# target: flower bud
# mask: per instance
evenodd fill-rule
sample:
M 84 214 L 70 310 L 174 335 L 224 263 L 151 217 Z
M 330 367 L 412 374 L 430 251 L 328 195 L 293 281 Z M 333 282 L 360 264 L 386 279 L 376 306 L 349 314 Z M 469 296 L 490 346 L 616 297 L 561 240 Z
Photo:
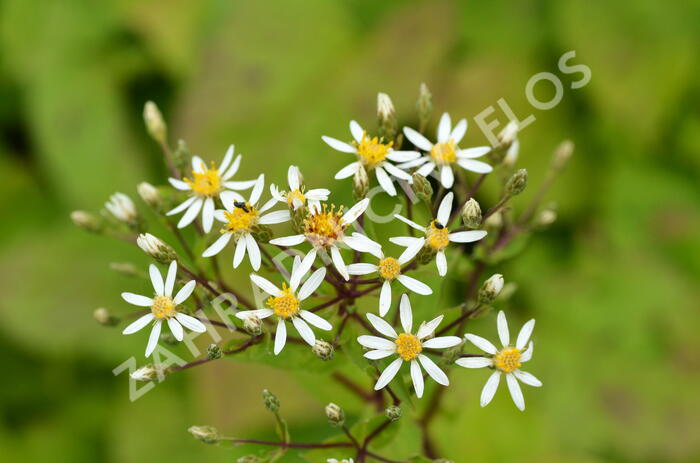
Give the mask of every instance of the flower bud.
M 385 415 L 390 421 L 394 422 L 399 420 L 402 414 L 402 410 L 399 406 L 393 405 L 388 407 L 385 411 Z
M 254 336 L 259 336 L 262 332 L 262 320 L 258 317 L 254 315 L 246 317 L 243 322 L 243 326 L 245 331 Z
M 151 184 L 147 182 L 141 182 L 137 187 L 137 191 L 139 195 L 145 203 L 157 211 L 160 210 L 162 203 L 162 197 L 160 193 L 156 187 Z
M 221 358 L 222 354 L 222 351 L 220 347 L 215 344 L 210 344 L 207 349 L 207 355 L 209 359 L 214 360 Z
M 488 154 L 488 159 L 490 163 L 496 166 L 502 163 L 507 167 L 512 167 L 517 160 L 519 149 L 519 142 L 517 139 L 518 125 L 516 121 L 510 121 L 501 131 L 497 136 L 498 142 Z
M 136 381 L 149 382 L 157 379 L 161 382 L 166 373 L 166 369 L 159 365 L 152 364 L 148 364 L 137 369 L 134 372 L 130 373 L 130 377 Z
M 486 280 L 480 289 L 478 295 L 478 299 L 480 304 L 488 305 L 495 300 L 495 299 L 500 293 L 503 288 L 504 284 L 504 280 L 502 274 L 495 274 Z
M 71 212 L 70 217 L 75 225 L 81 228 L 91 232 L 98 233 L 101 231 L 102 227 L 99 220 L 94 216 L 87 212 L 79 210 Z
M 520 169 L 511 176 L 506 185 L 506 194 L 510 196 L 515 196 L 521 194 L 524 190 L 527 184 L 527 179 L 528 175 L 526 169 Z
M 369 191 L 369 186 L 370 182 L 366 171 L 364 167 L 360 165 L 358 169 L 353 178 L 353 198 L 357 201 L 364 199 L 367 195 Z
M 94 319 L 100 324 L 106 326 L 112 326 L 116 325 L 119 321 L 119 319 L 111 315 L 109 311 L 105 308 L 97 308 L 93 313 Z
M 552 208 L 546 208 L 539 213 L 534 222 L 535 226 L 542 228 L 546 228 L 556 221 L 557 215 L 556 211 Z
M 160 111 L 154 102 L 149 101 L 145 103 L 143 114 L 144 120 L 148 133 L 153 139 L 159 143 L 166 143 L 167 127 Z
M 481 223 L 482 219 L 482 212 L 480 206 L 476 200 L 471 197 L 464 205 L 462 209 L 461 214 L 463 222 L 466 227 L 474 229 L 478 227 Z
M 394 140 L 397 132 L 397 122 L 395 108 L 389 96 L 384 93 L 378 93 L 377 100 L 377 112 L 380 130 L 382 137 L 387 140 Z
M 268 389 L 264 389 L 262 393 L 264 403 L 266 408 L 273 413 L 277 413 L 280 407 L 280 403 L 278 398 L 272 393 Z
M 321 340 L 317 340 L 312 348 L 312 353 L 322 360 L 327 361 L 332 359 L 334 354 L 334 349 L 333 345 L 325 341 Z
M 220 441 L 220 436 L 218 431 L 215 427 L 209 426 L 191 426 L 188 430 L 193 437 L 205 443 L 211 444 Z
M 160 263 L 167 264 L 177 259 L 177 255 L 174 249 L 157 238 L 153 235 L 148 233 L 140 234 L 137 239 L 137 245 L 147 254 Z
M 116 219 L 129 225 L 133 225 L 137 223 L 138 219 L 138 214 L 132 200 L 125 194 L 117 192 L 110 196 L 110 200 L 104 204 L 106 208 Z
M 432 198 L 433 193 L 433 189 L 430 183 L 427 178 L 417 173 L 412 174 L 413 183 L 412 183 L 414 192 L 418 198 L 426 202 L 430 202 Z
M 345 420 L 345 415 L 343 410 L 337 405 L 333 403 L 329 403 L 325 408 L 325 412 L 328 419 L 329 425 L 336 427 L 340 427 L 344 424 Z
M 565 140 L 559 145 L 555 151 L 554 156 L 552 160 L 552 169 L 559 170 L 563 168 L 572 155 L 574 150 L 574 143 L 569 140 Z
M 418 113 L 419 119 L 419 125 L 421 133 L 425 129 L 430 119 L 432 112 L 433 107 L 432 102 L 432 96 L 426 84 L 422 83 L 419 90 L 419 96 L 416 104 L 416 108 Z
M 119 273 L 129 276 L 139 276 L 139 271 L 133 264 L 125 262 L 114 262 L 109 264 L 110 269 Z
M 503 160 L 503 166 L 509 168 L 513 168 L 518 160 L 520 144 L 518 140 L 515 140 L 506 151 L 506 154 Z

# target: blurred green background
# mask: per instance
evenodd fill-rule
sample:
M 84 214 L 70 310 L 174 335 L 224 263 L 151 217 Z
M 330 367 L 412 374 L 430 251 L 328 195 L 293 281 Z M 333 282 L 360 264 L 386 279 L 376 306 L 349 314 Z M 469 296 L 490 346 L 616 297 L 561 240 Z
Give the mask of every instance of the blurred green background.
M 529 369 L 546 383 L 542 390 L 526 389 L 527 411 L 519 413 L 502 387 L 491 406 L 479 409 L 478 395 L 486 374 L 456 374 L 434 431 L 440 452 L 458 462 L 700 462 L 700 341 L 698 336 L 700 300 L 700 84 L 698 80 L 699 2 L 491 1 L 281 1 L 5 0 L 0 3 L 0 253 L 0 460 L 5 461 L 138 462 L 233 461 L 245 451 L 202 445 L 185 432 L 191 424 L 213 424 L 230 436 L 271 438 L 272 421 L 260 402 L 260 389 L 270 386 L 279 396 L 296 440 L 310 440 L 331 435 L 321 409 L 328 400 L 338 400 L 353 414 L 362 404 L 333 388 L 309 388 L 324 379 L 268 367 L 225 360 L 173 376 L 139 401 L 129 402 L 127 376 L 113 377 L 111 370 L 133 354 L 140 363 L 145 336 L 124 337 L 93 322 L 92 311 L 100 305 L 125 313 L 119 293 L 138 284 L 109 270 L 110 261 L 131 261 L 145 267 L 148 259 L 135 248 L 75 229 L 67 218 L 72 209 L 97 210 L 114 190 L 135 197 L 138 181 L 164 182 L 160 153 L 142 128 L 141 110 L 146 99 L 156 100 L 168 119 L 173 139 L 185 138 L 193 151 L 218 162 L 230 142 L 245 154 L 243 173 L 251 178 L 263 168 L 269 180 L 281 182 L 289 163 L 298 163 L 310 184 L 329 186 L 339 198 L 349 198 L 349 183 L 332 181 L 331 174 L 350 160 L 322 145 L 320 134 L 348 139 L 347 122 L 351 117 L 370 127 L 374 122 L 376 92 L 391 94 L 402 124 L 414 123 L 413 106 L 420 82 L 429 83 L 436 108 L 471 120 L 467 146 L 486 142 L 471 118 L 503 97 L 519 116 L 535 113 L 538 120 L 522 132 L 519 166 L 528 168 L 533 186 L 543 177 L 552 149 L 562 138 L 571 138 L 578 146 L 574 158 L 548 198 L 558 201 L 559 221 L 535 238 L 522 256 L 499 269 L 520 287 L 508 315 L 516 326 L 531 316 L 537 317 L 538 352 Z M 543 70 L 559 74 L 566 88 L 562 103 L 548 112 L 529 107 L 523 91 L 530 76 Z M 581 90 L 568 89 L 573 77 L 557 72 L 558 57 L 570 49 L 592 70 L 592 81 Z M 473 325 L 482 336 L 496 337 L 493 315 Z M 418 447 L 409 427 L 403 427 L 405 446 Z

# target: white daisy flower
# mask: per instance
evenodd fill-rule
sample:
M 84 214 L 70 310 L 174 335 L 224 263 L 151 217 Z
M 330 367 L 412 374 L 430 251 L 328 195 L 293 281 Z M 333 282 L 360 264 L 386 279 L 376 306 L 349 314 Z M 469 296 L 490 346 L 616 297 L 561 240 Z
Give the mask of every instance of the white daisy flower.
M 362 165 L 368 171 L 373 170 L 380 185 L 385 192 L 392 196 L 397 194 L 391 178 L 392 176 L 412 183 L 412 176 L 388 161 L 401 163 L 415 160 L 420 157 L 420 153 L 413 151 L 395 151 L 392 147 L 394 142 L 382 143 L 378 137 L 370 138 L 367 133 L 354 119 L 350 124 L 350 129 L 354 142 L 349 144 L 328 136 L 322 136 L 323 141 L 336 150 L 341 152 L 355 154 L 358 160 L 346 166 L 336 173 L 335 178 L 340 179 L 352 177 Z
M 330 193 L 329 189 L 313 189 L 305 191 L 303 187 L 303 178 L 299 169 L 297 166 L 290 166 L 288 170 L 288 181 L 289 191 L 285 191 L 279 190 L 277 186 L 273 184 L 270 185 L 270 191 L 272 196 L 280 202 L 284 202 L 295 211 L 307 203 L 312 207 L 320 208 L 320 201 L 327 201 Z
M 424 283 L 407 275 L 401 274 L 401 266 L 409 262 L 412 256 L 401 255 L 398 259 L 393 257 L 384 255 L 381 245 L 358 233 L 351 235 L 358 240 L 366 240 L 368 252 L 379 259 L 378 264 L 364 263 L 356 263 L 348 265 L 348 273 L 351 275 L 367 275 L 373 273 L 377 273 L 379 277 L 383 282 L 381 289 L 379 301 L 379 316 L 384 317 L 390 308 L 392 299 L 391 283 L 396 280 L 398 281 L 406 288 L 421 295 L 428 295 L 432 294 L 432 289 Z
M 487 353 L 489 357 L 464 357 L 456 360 L 457 365 L 467 368 L 482 368 L 487 367 L 495 370 L 488 379 L 481 393 L 480 403 L 482 407 L 486 406 L 492 399 L 498 387 L 501 375 L 505 374 L 507 384 L 512 398 L 518 409 L 525 410 L 524 398 L 518 380 L 528 385 L 536 387 L 542 386 L 541 381 L 531 374 L 520 370 L 521 365 L 532 358 L 533 350 L 533 343 L 529 342 L 535 323 L 534 318 L 524 324 L 518 335 L 514 346 L 510 344 L 510 338 L 508 326 L 504 312 L 500 311 L 497 317 L 497 325 L 499 338 L 503 348 L 499 350 L 489 341 L 481 337 L 471 334 L 466 334 L 465 338 Z
M 191 295 L 195 288 L 196 283 L 193 279 L 187 283 L 172 297 L 173 290 L 177 272 L 177 262 L 173 260 L 169 267 L 165 281 L 156 266 L 152 264 L 149 267 L 150 278 L 155 292 L 155 297 L 149 297 L 126 292 L 120 294 L 127 303 L 142 307 L 150 307 L 151 312 L 139 318 L 124 329 L 123 334 L 127 335 L 139 331 L 155 319 L 149 338 L 145 353 L 146 357 L 150 356 L 157 344 L 161 331 L 162 322 L 166 321 L 173 335 L 178 341 L 182 341 L 184 335 L 182 326 L 196 332 L 205 332 L 206 328 L 200 321 L 193 317 L 179 312 L 177 307 Z
M 354 250 L 361 252 L 368 252 L 366 240 L 360 240 L 353 236 L 346 236 L 345 231 L 368 208 L 369 198 L 365 198 L 343 213 L 342 207 L 337 210 L 333 204 L 330 208 L 325 204 L 320 208 L 310 208 L 303 223 L 304 233 L 270 240 L 271 244 L 281 246 L 295 246 L 307 241 L 312 245 L 312 249 L 307 253 L 304 259 L 306 265 L 310 267 L 313 263 L 319 250 L 324 250 L 329 252 L 334 265 L 340 274 L 348 281 L 349 277 L 346 265 L 340 252 L 339 244 L 345 244 Z
M 438 209 L 437 218 L 431 221 L 429 225 L 424 227 L 398 214 L 394 216 L 417 230 L 425 233 L 425 237 L 398 237 L 390 238 L 390 241 L 398 245 L 406 247 L 403 257 L 405 259 L 414 257 L 423 247 L 427 247 L 436 253 L 436 264 L 440 276 L 445 276 L 447 271 L 447 259 L 444 251 L 450 242 L 459 243 L 467 243 L 480 240 L 487 235 L 486 231 L 478 230 L 462 231 L 450 233 L 447 226 L 449 221 L 453 202 L 453 193 L 449 192 L 443 199 Z
M 398 334 L 391 325 L 381 318 L 373 314 L 367 314 L 367 318 L 376 330 L 390 339 L 367 335 L 360 336 L 356 339 L 361 345 L 370 349 L 364 356 L 369 359 L 378 360 L 395 354 L 399 356 L 387 366 L 381 374 L 373 389 L 378 390 L 386 386 L 395 376 L 404 362 L 410 362 L 410 372 L 417 398 L 422 397 L 424 388 L 423 375 L 420 366 L 438 383 L 445 386 L 449 385 L 448 377 L 431 359 L 421 353 L 424 348 L 437 349 L 447 348 L 458 345 L 462 339 L 456 336 L 436 337 L 424 340 L 432 334 L 443 319 L 443 314 L 421 325 L 416 334 L 412 334 L 412 311 L 409 299 L 407 294 L 403 294 L 400 303 L 400 318 L 403 332 Z
M 290 321 L 304 340 L 311 346 L 315 344 L 316 338 L 309 325 L 310 324 L 322 330 L 332 330 L 331 324 L 314 313 L 301 309 L 301 302 L 313 294 L 323 281 L 327 270 L 323 267 L 318 269 L 299 287 L 303 278 L 308 272 L 311 266 L 310 262 L 303 263 L 297 255 L 294 260 L 293 267 L 288 286 L 284 283 L 281 289 L 266 279 L 255 274 L 250 275 L 251 281 L 264 292 L 270 295 L 266 303 L 269 308 L 263 309 L 242 311 L 235 314 L 239 319 L 245 320 L 253 316 L 262 319 L 275 315 L 278 319 L 274 344 L 274 354 L 278 355 L 285 345 L 287 336 L 285 321 Z
M 226 210 L 216 210 L 214 215 L 217 220 L 226 224 L 220 231 L 221 235 L 201 256 L 206 257 L 211 257 L 219 253 L 229 242 L 233 238 L 236 245 L 233 261 L 233 267 L 237 268 L 247 253 L 253 269 L 257 271 L 261 264 L 261 255 L 259 247 L 255 239 L 251 233 L 256 225 L 266 225 L 282 223 L 290 220 L 290 210 L 280 210 L 261 215 L 276 204 L 277 200 L 273 198 L 266 202 L 262 207 L 258 208 L 257 204 L 264 188 L 264 174 L 260 174 L 252 190 L 248 201 L 239 201 L 228 195 L 221 197 Z
M 454 181 L 454 173 L 451 166 L 456 163 L 465 170 L 480 173 L 489 173 L 494 169 L 484 162 L 473 160 L 486 154 L 492 149 L 488 146 L 483 146 L 465 149 L 460 149 L 458 145 L 466 133 L 467 127 L 467 119 L 462 119 L 452 128 L 449 113 L 444 113 L 439 122 L 437 132 L 437 143 L 434 144 L 421 134 L 412 128 L 404 127 L 403 131 L 407 139 L 418 148 L 427 153 L 418 159 L 401 164 L 397 167 L 403 168 L 418 167 L 417 173 L 423 176 L 427 176 L 435 170 L 439 169 L 440 182 L 446 188 L 452 188 Z
M 224 202 L 243 201 L 243 197 L 234 190 L 245 190 L 255 185 L 256 180 L 244 181 L 234 181 L 230 180 L 240 167 L 241 155 L 233 159 L 234 148 L 232 144 L 228 149 L 221 164 L 218 169 L 213 161 L 209 168 L 199 156 L 192 156 L 192 179 L 186 177 L 182 180 L 169 177 L 169 181 L 174 188 L 183 191 L 190 191 L 192 195 L 185 201 L 167 213 L 167 215 L 174 215 L 186 210 L 178 223 L 178 228 L 183 228 L 193 222 L 201 211 L 202 215 L 202 224 L 204 231 L 208 233 L 211 229 L 213 224 L 215 207 L 215 198 L 219 197 Z
M 118 192 L 110 196 L 109 201 L 105 203 L 105 208 L 118 220 L 129 224 L 133 224 L 136 222 L 138 214 L 135 206 L 132 200 L 125 194 Z

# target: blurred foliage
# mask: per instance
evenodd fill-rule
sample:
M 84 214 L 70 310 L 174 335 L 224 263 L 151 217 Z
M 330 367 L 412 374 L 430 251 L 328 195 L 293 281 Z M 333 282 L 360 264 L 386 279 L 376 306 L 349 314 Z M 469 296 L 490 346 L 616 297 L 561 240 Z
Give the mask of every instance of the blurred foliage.
M 547 198 L 557 200 L 559 221 L 530 242 L 527 252 L 499 270 L 519 287 L 509 311 L 514 321 L 537 317 L 538 352 L 531 370 L 546 383 L 542 390 L 526 390 L 527 412 L 518 413 L 502 387 L 492 405 L 480 410 L 477 397 L 486 376 L 477 371 L 455 375 L 433 434 L 442 452 L 457 461 L 508 462 L 688 462 L 700 460 L 700 353 L 698 303 L 700 299 L 700 93 L 698 57 L 700 5 L 696 0 L 683 2 L 497 1 L 492 2 L 328 0 L 287 1 L 85 0 L 6 0 L 0 3 L 0 207 L 4 224 L 0 229 L 0 359 L 4 368 L 0 388 L 0 453 L 3 461 L 230 461 L 255 449 L 206 447 L 185 433 L 191 424 L 212 424 L 231 436 L 273 438 L 273 421 L 263 411 L 259 390 L 270 386 L 278 395 L 295 439 L 308 441 L 334 435 L 323 418 L 323 405 L 331 399 L 347 408 L 350 426 L 361 422 L 362 403 L 314 371 L 294 372 L 239 361 L 221 362 L 175 375 L 136 403 L 128 402 L 127 376 L 112 377 L 111 370 L 142 347 L 143 338 L 126 338 L 93 322 L 91 314 L 97 305 L 124 312 L 119 292 L 138 284 L 107 269 L 112 261 L 147 262 L 137 249 L 77 231 L 67 218 L 70 209 L 98 209 L 113 190 L 131 194 L 142 179 L 162 184 L 165 175 L 158 150 L 142 128 L 141 112 L 144 101 L 153 98 L 165 112 L 174 136 L 185 138 L 194 152 L 217 161 L 231 141 L 245 154 L 243 173 L 251 178 L 263 167 L 268 179 L 282 179 L 290 162 L 299 164 L 310 184 L 326 183 L 337 197 L 350 198 L 349 182 L 328 180 L 346 160 L 321 144 L 320 135 L 344 136 L 351 117 L 370 125 L 374 120 L 376 91 L 392 95 L 402 124 L 414 123 L 413 106 L 420 81 L 430 84 L 437 110 L 471 118 L 503 97 L 520 117 L 534 113 L 538 120 L 522 132 L 520 166 L 529 168 L 532 185 L 542 178 L 551 150 L 562 138 L 573 138 L 578 149 L 564 176 Z M 533 73 L 555 70 L 559 56 L 570 49 L 594 71 L 591 83 L 580 90 L 569 90 L 570 76 L 562 76 L 566 90 L 562 103 L 550 111 L 534 111 L 524 97 L 525 84 Z M 417 431 L 406 419 L 383 454 L 405 457 L 417 450 Z M 469 328 L 493 338 L 495 324 L 492 315 Z M 440 303 L 448 304 L 462 282 L 447 281 Z M 467 145 L 486 141 L 471 119 Z M 481 204 L 496 200 L 486 192 Z

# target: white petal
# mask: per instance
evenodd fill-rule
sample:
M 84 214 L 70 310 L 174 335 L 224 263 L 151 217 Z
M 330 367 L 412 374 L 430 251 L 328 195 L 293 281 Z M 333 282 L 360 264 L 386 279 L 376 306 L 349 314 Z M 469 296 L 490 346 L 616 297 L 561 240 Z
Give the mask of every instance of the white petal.
M 182 327 L 175 318 L 169 318 L 167 321 L 169 328 L 176 340 L 181 341 L 183 340 L 184 336 L 183 328 Z
M 442 186 L 448 189 L 453 187 L 454 181 L 454 174 L 450 165 L 442 165 L 440 172 L 440 179 Z
M 410 361 L 410 371 L 412 380 L 416 394 L 416 398 L 421 398 L 423 394 L 424 390 L 424 383 L 421 369 L 419 363 L 415 359 Z
M 436 255 L 436 265 L 440 276 L 445 276 L 447 272 L 447 264 L 446 257 L 444 251 L 439 251 Z
M 190 190 L 190 186 L 188 183 L 181 180 L 170 177 L 168 180 L 171 185 L 178 190 L 183 191 L 185 191 Z
M 205 171 L 206 169 L 206 165 L 204 161 L 198 156 L 197 157 L 196 155 L 192 157 L 191 162 L 192 169 L 194 172 L 201 173 Z
M 150 278 L 156 295 L 160 296 L 164 296 L 164 284 L 162 276 L 159 270 L 154 264 L 149 264 L 149 270 Z
M 261 206 L 258 212 L 261 213 L 265 212 L 271 208 L 275 205 L 276 205 L 277 201 L 275 198 L 271 198 L 265 203 L 264 203 L 262 207 Z M 267 215 L 264 216 L 260 218 L 260 223 L 263 223 L 264 220 L 272 220 L 270 219 L 266 219 Z
M 220 193 L 219 197 L 226 210 L 233 211 L 235 207 L 234 203 L 238 201 L 238 202 L 242 202 L 246 200 L 239 193 L 232 191 L 225 191 Z
M 274 314 L 274 311 L 270 309 L 258 309 L 254 310 L 247 310 L 238 312 L 234 315 L 241 320 L 245 320 L 251 317 L 257 317 L 263 319 L 268 317 Z
M 380 259 L 384 257 L 381 249 L 381 245 L 359 233 L 355 232 L 350 236 L 343 236 L 343 242 L 354 250 L 361 252 L 369 253 Z
M 322 201 L 326 201 L 330 194 L 330 190 L 322 188 L 313 189 L 309 190 L 305 193 L 305 197 L 309 199 L 313 199 Z
M 400 164 L 396 166 L 401 169 L 409 169 L 423 165 L 430 160 L 430 156 L 418 156 L 420 157 Z
M 398 336 L 396 332 L 392 326 L 383 319 L 373 314 L 369 313 L 368 312 L 367 317 L 372 325 L 377 331 L 386 336 L 392 338 L 397 338 Z
M 173 260 L 169 265 L 168 270 L 165 281 L 164 288 L 164 295 L 171 298 L 173 291 L 175 282 L 177 275 L 177 261 Z
M 390 178 L 386 172 L 380 167 L 376 167 L 375 171 L 378 182 L 384 191 L 391 196 L 396 196 L 396 190 Z
M 426 323 L 421 324 L 415 336 L 419 338 L 417 339 L 422 339 L 432 334 L 439 324 L 440 324 L 444 317 L 444 315 L 440 315 Z
M 358 217 L 364 213 L 367 208 L 369 204 L 370 198 L 365 198 L 357 203 L 348 210 L 342 217 L 342 221 L 346 224 L 350 224 L 354 222 Z
M 322 136 L 322 140 L 331 147 L 336 150 L 341 152 L 350 153 L 356 153 L 357 151 L 355 147 L 349 144 L 328 136 Z
M 349 280 L 349 275 L 345 264 L 338 248 L 333 245 L 330 250 L 331 252 L 331 257 L 334 264 L 339 273 L 342 275 L 345 280 Z
M 511 374 L 506 374 L 506 381 L 512 398 L 517 408 L 523 411 L 525 408 L 525 404 L 523 395 L 519 384 L 516 378 Z
M 264 174 L 260 174 L 256 181 L 251 193 L 249 200 L 250 204 L 257 204 L 258 200 L 259 200 L 264 188 Z
M 339 180 L 344 179 L 353 176 L 357 172 L 360 166 L 360 163 L 356 161 L 349 164 L 344 167 L 335 174 L 334 179 Z
M 162 320 L 158 319 L 155 323 L 152 328 L 146 348 L 145 355 L 147 357 L 151 355 L 157 345 L 159 338 L 161 330 Z
M 427 231 L 426 230 L 426 228 L 407 218 L 406 218 L 399 214 L 395 214 L 394 217 L 399 220 L 405 223 L 413 228 L 423 232 Z
M 195 220 L 201 209 L 204 201 L 202 199 L 198 199 L 191 204 L 191 205 L 183 215 L 178 223 L 177 228 L 183 228 L 191 223 Z
M 418 359 L 423 367 L 430 377 L 440 384 L 444 386 L 449 386 L 449 380 L 447 376 L 431 359 L 421 353 L 418 357 Z
M 482 357 L 464 357 L 456 360 L 455 363 L 465 368 L 480 368 L 489 367 L 492 365 L 492 361 L 490 358 Z
M 411 333 L 412 327 L 412 311 L 410 301 L 407 294 L 402 294 L 400 302 L 400 318 L 402 326 L 404 333 Z
M 516 342 L 516 348 L 522 350 L 527 344 L 531 336 L 535 324 L 535 320 L 531 319 L 523 325 L 518 335 Z
M 348 272 L 351 275 L 366 275 L 377 271 L 378 267 L 374 264 L 364 263 L 355 263 L 347 266 Z
M 459 144 L 466 132 L 468 127 L 466 119 L 461 119 L 455 126 L 452 131 L 449 137 L 455 144 Z
M 153 303 L 152 298 L 127 292 L 120 294 L 124 300 L 130 304 L 143 307 L 150 307 Z
M 446 112 L 442 114 L 439 122 L 437 130 L 437 139 L 438 143 L 443 143 L 448 141 L 450 136 L 451 128 L 451 119 L 448 113 Z
M 192 196 L 186 200 L 176 207 L 166 213 L 167 216 L 169 216 L 177 214 L 183 211 L 189 207 L 197 198 L 196 196 Z
M 485 407 L 492 399 L 498 387 L 501 375 L 500 371 L 494 371 L 488 379 L 483 388 L 481 393 L 480 402 L 481 407 Z
M 317 248 L 312 248 L 304 257 L 301 262 L 299 272 L 303 271 L 305 275 L 310 269 L 315 260 L 318 250 Z
M 291 217 L 289 210 L 279 210 L 267 214 L 260 217 L 259 223 L 265 225 L 276 224 L 283 223 L 289 221 Z
M 182 325 L 192 331 L 201 333 L 206 331 L 205 325 L 199 320 L 191 316 L 181 313 L 177 313 L 175 317 Z
M 376 360 L 380 359 L 385 358 L 394 354 L 395 354 L 395 351 L 391 350 L 372 350 L 365 353 L 364 357 L 372 360 Z
M 393 176 L 406 181 L 412 184 L 412 176 L 404 171 L 400 169 L 388 162 L 383 162 L 382 166 L 387 172 Z
M 523 363 L 527 362 L 527 361 L 531 360 L 533 353 L 534 349 L 534 345 L 532 341 L 530 341 L 528 348 L 523 352 L 520 358 L 520 362 Z
M 434 145 L 418 132 L 413 129 L 408 127 L 404 127 L 403 130 L 404 134 L 409 141 L 415 146 L 420 149 L 424 151 L 430 151 Z
M 148 313 L 140 317 L 125 328 L 122 332 L 122 334 L 126 335 L 134 333 L 140 330 L 148 324 L 154 317 L 152 313 Z
M 269 243 L 274 245 L 281 246 L 294 246 L 300 244 L 304 242 L 306 238 L 302 233 L 298 235 L 292 235 L 290 236 L 277 238 L 269 241 Z
M 191 280 L 181 288 L 173 299 L 173 302 L 177 305 L 181 304 L 191 295 L 194 290 L 196 286 L 195 280 Z
M 426 177 L 432 173 L 436 166 L 436 164 L 432 162 L 428 162 L 424 164 L 420 167 L 420 168 L 416 170 L 416 173 L 422 176 Z
M 533 375 L 527 372 L 519 370 L 515 370 L 512 374 L 519 380 L 526 384 L 530 386 L 537 387 L 542 387 L 542 382 L 537 378 Z
M 469 231 L 455 232 L 449 234 L 449 240 L 453 242 L 460 243 L 467 243 L 476 241 L 480 240 L 486 236 L 488 232 L 481 230 L 473 230 Z
M 288 168 L 287 178 L 288 176 L 288 183 L 290 190 L 294 191 L 299 189 L 301 185 L 301 174 L 299 168 L 293 165 Z
M 466 334 L 465 338 L 477 347 L 489 354 L 496 355 L 497 351 L 496 347 L 489 341 L 482 337 L 476 335 L 470 334 Z
M 281 352 L 286 342 L 287 333 L 286 332 L 286 327 L 284 321 L 281 317 L 278 321 L 274 344 L 274 354 L 277 355 Z
M 253 269 L 256 271 L 260 268 L 261 262 L 261 253 L 258 244 L 250 233 L 244 235 L 246 243 L 247 252 Z
M 510 344 L 510 339 L 508 326 L 505 314 L 503 311 L 499 311 L 497 318 L 497 328 L 500 341 L 502 346 L 506 347 Z
M 392 151 L 387 154 L 386 158 L 392 161 L 400 163 L 406 162 L 413 161 L 417 159 L 421 156 L 419 152 L 415 151 Z
M 253 283 L 262 290 L 271 296 L 276 297 L 280 295 L 282 291 L 275 285 L 265 278 L 255 274 L 251 274 L 250 278 Z
M 203 229 L 205 233 L 209 233 L 211 231 L 214 219 L 214 212 L 215 206 L 213 198 L 207 198 L 204 202 L 202 213 L 202 223 Z
M 400 246 L 406 247 L 410 247 L 424 244 L 424 238 L 412 237 L 403 236 L 401 237 L 393 237 L 389 239 L 389 241 Z
M 442 200 L 438 209 L 436 220 L 447 227 L 449 221 L 450 215 L 452 208 L 454 195 L 453 192 L 448 192 Z
M 224 173 L 222 179 L 227 180 L 235 175 L 239 169 L 242 158 L 242 155 L 239 154 L 234 160 L 230 168 Z M 248 188 L 253 185 L 243 187 L 243 189 Z
M 405 275 L 398 275 L 397 280 L 404 286 L 408 289 L 421 295 L 428 295 L 432 294 L 432 290 L 429 286 L 424 283 L 409 276 Z
M 252 180 L 240 181 L 228 181 L 224 182 L 224 186 L 229 189 L 234 190 L 244 190 L 253 187 L 257 182 L 257 178 Z M 244 201 L 244 199 L 239 193 L 233 192 L 240 197 L 239 201 Z M 228 173 L 226 177 L 231 177 Z
M 223 233 L 211 246 L 206 249 L 202 255 L 204 257 L 210 257 L 215 255 L 219 253 L 228 243 L 233 235 L 230 233 Z
M 462 339 L 456 336 L 443 336 L 441 337 L 436 337 L 428 340 L 422 343 L 424 347 L 428 348 L 432 348 L 439 349 L 452 347 L 457 345 L 461 343 Z
M 365 347 L 372 349 L 389 350 L 396 350 L 396 345 L 393 341 L 375 336 L 367 335 L 362 335 L 357 338 L 358 343 Z
M 381 374 L 376 383 L 374 387 L 375 390 L 379 390 L 386 386 L 395 377 L 401 366 L 404 360 L 400 357 L 390 363 L 384 370 Z
M 458 159 L 457 162 L 460 166 L 466 170 L 478 173 L 490 173 L 494 169 L 490 165 L 483 162 L 470 159 Z
M 326 273 L 326 267 L 321 267 L 314 272 L 305 282 L 302 286 L 298 293 L 297 297 L 301 300 L 308 298 L 312 294 L 313 294 L 323 281 L 325 277 Z
M 221 173 L 227 170 L 233 157 L 235 145 L 231 144 L 228 148 L 220 165 L 218 169 Z
M 245 238 L 241 235 L 236 243 L 236 248 L 234 253 L 233 262 L 233 267 L 236 268 L 240 265 L 245 255 L 246 249 L 246 242 Z
M 319 316 L 309 311 L 301 310 L 299 313 L 302 318 L 307 322 L 312 325 L 322 330 L 327 331 L 331 330 L 332 326 L 330 323 Z
M 316 338 L 313 332 L 306 322 L 302 319 L 298 317 L 292 318 L 292 322 L 298 332 L 301 336 L 308 344 L 312 346 L 315 344 Z
M 467 149 L 459 150 L 456 154 L 458 158 L 463 159 L 467 159 L 480 157 L 486 154 L 491 151 L 491 147 L 487 146 L 482 146 L 480 147 L 476 147 Z
M 352 120 L 350 122 L 350 130 L 353 137 L 356 142 L 359 143 L 361 142 L 364 135 L 364 130 L 356 121 Z
M 381 288 L 379 302 L 379 316 L 383 317 L 387 314 L 391 306 L 392 293 L 391 290 L 391 283 L 388 281 L 384 281 Z

